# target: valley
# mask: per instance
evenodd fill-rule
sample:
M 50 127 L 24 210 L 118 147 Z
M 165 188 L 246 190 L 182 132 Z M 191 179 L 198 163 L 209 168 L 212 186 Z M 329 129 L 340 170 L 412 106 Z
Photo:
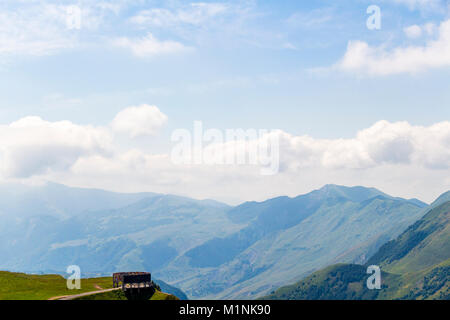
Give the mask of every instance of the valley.
M 329 185 L 296 198 L 280 197 L 260 202 L 248 202 L 234 207 L 211 200 L 196 200 L 183 197 L 150 193 L 132 194 L 118 194 L 100 190 L 80 189 L 53 184 L 40 187 L 9 187 L 7 193 L 0 198 L 2 213 L 0 217 L 0 270 L 46 274 L 64 274 L 68 265 L 79 265 L 85 278 L 108 276 L 118 270 L 150 270 L 155 277 L 184 291 L 190 299 L 255 299 L 280 287 L 299 280 L 320 269 L 336 263 L 352 263 L 363 264 L 387 242 L 393 239 L 426 214 L 430 207 L 419 200 L 396 198 L 372 188 Z M 444 194 L 434 205 L 448 197 Z M 14 214 L 5 214 L 10 209 Z

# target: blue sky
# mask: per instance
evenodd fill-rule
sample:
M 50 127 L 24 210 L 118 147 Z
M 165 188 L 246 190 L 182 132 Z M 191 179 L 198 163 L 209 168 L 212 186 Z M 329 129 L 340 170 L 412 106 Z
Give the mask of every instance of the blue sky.
M 144 141 L 119 139 L 114 142 L 122 150 L 130 146 L 156 154 L 168 153 L 171 147 L 170 135 L 176 128 L 191 128 L 194 120 L 201 120 L 207 127 L 223 129 L 230 128 L 252 128 L 279 129 L 294 136 L 308 135 L 316 139 L 351 139 L 359 132 L 382 120 L 394 123 L 405 120 L 410 125 L 427 127 L 448 120 L 450 115 L 450 36 L 448 32 L 449 2 L 444 0 L 324 1 L 205 1 L 201 2 L 128 0 L 106 1 L 20 1 L 4 0 L 0 5 L 0 124 L 7 125 L 24 117 L 37 116 L 50 123 L 65 120 L 81 126 L 107 126 L 120 111 L 130 106 L 154 105 L 169 119 L 157 135 Z M 330 177 L 331 182 L 358 183 L 388 188 L 391 184 L 373 180 L 339 178 L 322 170 L 316 183 L 312 176 L 303 189 L 293 184 L 280 193 L 295 194 L 318 185 Z M 371 4 L 381 8 L 381 30 L 370 30 L 365 26 L 369 15 L 366 11 Z M 80 28 L 68 27 L 69 6 L 80 8 Z M 419 184 L 408 192 L 401 192 L 406 180 L 405 176 L 391 191 L 407 197 L 425 187 Z M 207 183 L 189 196 L 217 197 L 230 191 L 220 190 L 209 195 Z M 173 183 L 170 188 L 154 184 L 149 191 L 184 193 L 184 188 Z M 422 197 L 429 201 L 450 185 L 447 179 Z M 83 179 L 72 173 L 73 184 L 93 187 L 94 177 Z M 273 190 L 265 194 L 257 191 L 244 197 L 258 199 L 278 194 Z M 448 150 L 444 145 L 444 170 L 437 175 L 448 174 Z M 52 174 L 44 175 L 40 171 L 41 178 L 58 180 L 50 167 Z M 141 184 L 136 182 L 129 190 L 142 190 Z M 222 199 L 236 199 L 237 195 L 229 194 Z M 103 187 L 110 184 L 104 182 L 94 186 Z M 430 178 L 434 172 L 422 174 Z M 72 181 L 65 174 L 64 181 Z

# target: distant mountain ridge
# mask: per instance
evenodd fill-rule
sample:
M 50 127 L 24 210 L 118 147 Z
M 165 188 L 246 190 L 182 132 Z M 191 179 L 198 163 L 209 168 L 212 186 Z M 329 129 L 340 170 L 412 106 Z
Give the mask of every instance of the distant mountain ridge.
M 43 215 L 66 218 L 84 213 L 88 211 L 97 211 L 117 208 L 127 206 L 145 198 L 149 198 L 159 195 L 155 193 L 120 193 L 112 192 L 96 189 L 76 188 L 54 183 L 48 183 L 42 186 L 30 186 L 18 184 L 12 184 L 0 185 L 0 216 L 3 214 L 14 215 L 19 218 Z
M 416 272 L 441 264 L 450 258 L 450 200 L 437 205 L 431 210 L 421 219 L 412 225 L 401 235 L 397 238 L 383 245 L 378 252 L 369 259 L 367 263 L 378 265 L 387 271 L 399 274 L 405 273 Z
M 387 242 L 369 259 L 365 266 L 352 264 L 341 264 L 330 266 L 313 274 L 296 284 L 280 288 L 263 299 L 294 299 L 298 300 L 321 299 L 360 299 L 364 300 L 383 299 L 450 299 L 450 201 L 436 201 L 433 208 L 421 219 L 410 226 L 407 230 L 394 240 Z M 382 271 L 382 290 L 369 290 L 364 282 L 367 278 L 366 269 L 367 265 L 378 265 Z M 446 194 L 440 197 L 439 199 L 446 198 Z
M 431 205 L 431 207 L 436 207 L 448 201 L 450 201 L 450 191 L 444 193 L 435 200 Z
M 63 272 L 68 265 L 79 264 L 85 273 L 104 275 L 117 271 L 149 270 L 157 278 L 182 289 L 190 298 L 237 299 L 258 297 L 276 288 L 300 279 L 314 271 L 335 262 L 364 262 L 385 243 L 394 238 L 425 214 L 426 204 L 418 200 L 395 198 L 373 188 L 330 185 L 297 197 L 280 197 L 260 202 L 249 202 L 233 207 L 211 200 L 196 200 L 183 197 L 150 193 L 122 195 L 99 190 L 79 189 L 53 185 L 25 195 L 27 205 L 12 211 L 13 214 L 0 213 L 0 270 L 36 272 L 48 270 Z M 0 194 L 0 211 L 20 202 L 20 194 L 15 198 L 10 189 L 9 193 Z M 90 210 L 90 203 L 95 203 L 96 210 Z
M 215 236 L 236 230 L 240 227 L 228 221 L 226 214 L 229 206 L 212 200 L 196 200 L 178 196 L 153 194 L 128 194 L 124 195 L 106 192 L 100 192 L 104 198 L 113 200 L 98 206 L 107 208 L 95 211 L 86 210 L 66 211 L 61 214 L 51 211 L 47 214 L 34 214 L 32 206 L 21 214 L 16 212 L 12 215 L 0 215 L 0 269 L 18 271 L 37 272 L 45 270 L 53 270 L 64 271 L 68 265 L 79 264 L 84 272 L 103 274 L 119 270 L 141 270 L 149 268 L 151 272 L 165 265 L 166 261 L 186 246 L 194 246 Z M 71 203 L 71 194 L 79 193 L 80 189 L 53 185 L 49 188 L 61 188 L 56 194 L 68 194 Z M 98 202 L 102 200 L 97 190 L 80 190 L 84 197 L 92 191 Z M 118 208 L 108 208 L 114 202 L 126 205 Z M 157 260 L 153 259 L 157 251 L 166 253 Z M 37 194 L 47 193 L 48 187 L 33 192 Z M 222 226 L 221 230 L 213 229 L 210 224 Z M 170 244 L 174 234 L 178 237 Z M 196 237 L 191 236 L 197 231 Z
M 408 200 L 392 197 L 373 188 L 328 185 L 323 188 L 294 198 L 280 197 L 260 202 L 249 202 L 230 209 L 228 215 L 232 221 L 248 223 L 245 228 L 224 238 L 215 238 L 189 251 L 182 257 L 169 264 L 167 269 L 172 276 L 169 280 L 173 282 L 195 298 L 231 299 L 254 298 L 258 293 L 267 292 L 279 283 L 287 283 L 288 279 L 298 279 L 333 261 L 350 262 L 364 261 L 387 241 L 398 235 L 412 223 L 422 216 L 427 205 L 417 200 Z M 183 267 L 183 273 L 177 274 L 176 269 Z

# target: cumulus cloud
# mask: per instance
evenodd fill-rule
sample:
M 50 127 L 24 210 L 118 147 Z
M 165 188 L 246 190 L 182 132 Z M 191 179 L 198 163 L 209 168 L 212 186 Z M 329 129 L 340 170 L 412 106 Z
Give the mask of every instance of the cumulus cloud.
M 2 175 L 9 177 L 26 178 L 35 175 L 45 174 L 52 170 L 67 170 L 75 163 L 78 158 L 95 154 L 101 155 L 105 155 L 109 153 L 111 149 L 111 138 L 109 134 L 105 129 L 88 126 L 83 126 L 74 124 L 68 121 L 52 122 L 45 121 L 38 117 L 27 117 L 8 125 L 4 125 L 0 126 L 0 171 Z
M 75 124 L 69 121 L 49 122 L 35 116 L 26 117 L 7 125 L 0 125 L 0 177 L 7 178 L 31 178 L 37 176 L 45 176 L 57 172 L 68 172 L 81 159 L 96 157 L 111 159 L 119 149 L 114 139 L 114 132 L 124 133 L 132 137 L 143 135 L 154 135 L 167 121 L 167 117 L 155 106 L 142 105 L 137 107 L 130 107 L 118 113 L 112 122 L 110 127 L 99 127 Z
M 0 178 L 27 180 L 42 179 L 84 187 L 95 187 L 124 192 L 148 191 L 181 194 L 192 197 L 205 198 L 209 197 L 234 202 L 253 199 L 259 200 L 276 195 L 296 195 L 328 183 L 374 186 L 396 195 L 409 196 L 425 195 L 428 201 L 449 187 L 450 153 L 450 122 L 445 121 L 428 126 L 419 126 L 404 122 L 379 121 L 370 127 L 360 131 L 351 139 L 319 139 L 308 136 L 296 136 L 283 131 L 275 131 L 261 135 L 254 140 L 245 143 L 241 141 L 205 142 L 204 151 L 211 156 L 217 149 L 226 155 L 244 149 L 248 157 L 255 144 L 272 142 L 272 135 L 278 135 L 280 168 L 279 174 L 268 176 L 260 174 L 264 164 L 238 163 L 215 165 L 188 163 L 177 164 L 172 161 L 170 152 L 150 153 L 145 145 L 133 144 L 133 148 L 125 147 L 113 138 L 117 128 L 79 125 L 67 121 L 49 122 L 36 117 L 27 117 L 11 124 L 0 126 Z M 131 107 L 118 114 L 112 123 L 120 124 L 118 130 L 130 136 L 154 133 L 167 119 L 156 107 L 145 106 Z
M 226 158 L 229 153 L 241 152 L 243 147 L 247 153 L 255 150 L 255 144 L 267 145 L 271 139 L 271 135 L 278 135 L 280 160 L 283 170 L 293 172 L 307 168 L 340 169 L 368 169 L 386 165 L 413 165 L 435 170 L 450 169 L 450 122 L 446 121 L 429 126 L 414 126 L 406 122 L 397 122 L 379 121 L 372 126 L 357 133 L 355 137 L 350 139 L 318 139 L 308 136 L 297 136 L 281 131 L 273 131 L 246 142 L 241 140 L 231 141 L 216 141 L 212 144 L 204 143 L 205 154 L 222 151 Z M 118 149 L 113 142 L 112 133 L 106 128 L 77 125 L 67 121 L 55 122 L 48 122 L 36 117 L 27 117 L 9 125 L 0 127 L 2 140 L 2 167 L 8 171 L 23 176 L 30 172 L 39 172 L 51 165 L 61 169 L 66 169 L 82 158 L 108 159 L 109 165 L 101 168 L 111 167 L 117 169 L 122 166 L 133 168 L 137 168 L 153 159 L 162 159 L 166 163 L 170 154 L 146 154 L 138 149 L 115 153 Z M 143 105 L 128 108 L 118 114 L 112 123 L 113 130 L 126 133 L 132 137 L 143 135 L 154 135 L 168 119 L 157 107 Z M 119 159 L 115 165 L 113 159 Z M 179 166 L 173 163 L 173 168 Z
M 130 107 L 118 113 L 112 122 L 112 126 L 113 130 L 119 133 L 125 133 L 134 138 L 135 137 L 149 135 L 154 135 L 166 124 L 168 119 L 166 115 L 160 111 L 157 107 L 144 104 L 139 106 Z
M 380 121 L 356 134 L 352 139 L 318 139 L 308 136 L 296 136 L 279 130 L 262 136 L 258 140 L 268 140 L 272 134 L 279 136 L 280 156 L 280 173 L 269 176 L 261 175 L 259 166 L 244 164 L 238 165 L 174 164 L 169 154 L 150 154 L 138 149 L 117 153 L 112 157 L 96 155 L 80 158 L 69 171 L 53 177 L 58 181 L 69 181 L 75 185 L 108 188 L 117 191 L 149 191 L 180 194 L 200 198 L 212 198 L 236 203 L 245 200 L 263 200 L 273 196 L 286 195 L 294 196 L 329 183 L 374 186 L 394 195 L 409 197 L 421 196 L 426 200 L 432 200 L 450 186 L 450 181 L 447 177 L 450 169 L 450 122 L 443 122 L 428 126 L 414 126 L 406 122 L 393 123 L 386 121 Z M 205 155 L 219 151 L 226 156 L 242 147 L 248 152 L 260 141 L 256 140 L 245 143 L 239 140 L 205 145 Z M 122 176 L 127 176 L 127 183 L 123 182 Z
M 287 134 L 283 135 L 281 145 L 285 148 L 280 152 L 288 156 L 284 158 L 285 166 L 295 169 L 317 166 L 333 169 L 367 169 L 388 164 L 400 165 L 411 164 L 432 169 L 443 168 L 450 169 L 450 122 L 442 122 L 429 127 L 413 126 L 406 122 L 391 123 L 386 121 L 379 121 L 371 127 L 361 131 L 352 139 L 320 140 L 305 136 L 297 137 Z
M 130 38 L 122 37 L 114 40 L 113 45 L 131 50 L 134 55 L 138 57 L 149 57 L 166 54 L 171 54 L 189 51 L 193 49 L 186 46 L 179 42 L 174 41 L 170 40 L 160 40 L 156 38 L 153 34 L 149 33 L 145 36 L 140 38 Z
M 430 36 L 435 34 L 437 28 L 435 24 L 431 22 L 429 22 L 422 26 L 422 29 Z
M 217 154 L 221 151 L 226 159 L 232 153 L 238 154 L 244 147 L 247 159 L 251 157 L 250 153 L 255 150 L 257 145 L 270 145 L 271 136 L 277 136 L 279 143 L 279 152 L 282 170 L 294 172 L 310 168 L 335 169 L 349 169 L 364 170 L 387 165 L 413 165 L 430 169 L 450 169 L 450 122 L 441 122 L 428 127 L 414 126 L 406 122 L 399 122 L 393 123 L 386 121 L 379 121 L 372 126 L 357 133 L 355 137 L 350 139 L 318 139 L 308 136 L 295 136 L 280 130 L 264 134 L 255 140 L 250 140 L 244 144 L 242 140 L 232 141 L 210 145 L 205 148 L 208 153 Z
M 414 73 L 431 69 L 450 67 L 450 20 L 446 20 L 439 26 L 437 39 L 430 40 L 423 46 L 414 46 L 398 47 L 391 49 L 387 49 L 386 46 L 374 47 L 363 41 L 350 41 L 344 56 L 335 67 L 339 70 L 359 74 L 377 76 L 381 76 L 404 73 Z M 433 28 L 428 25 L 427 30 Z
M 407 36 L 408 37 L 413 39 L 416 38 L 420 37 L 422 34 L 422 29 L 420 26 L 416 25 L 414 25 L 404 28 L 404 31 Z
M 424 34 L 430 36 L 434 35 L 437 29 L 435 24 L 430 22 L 423 25 L 412 25 L 404 28 L 405 33 L 408 38 L 415 39 L 420 37 L 424 35 Z

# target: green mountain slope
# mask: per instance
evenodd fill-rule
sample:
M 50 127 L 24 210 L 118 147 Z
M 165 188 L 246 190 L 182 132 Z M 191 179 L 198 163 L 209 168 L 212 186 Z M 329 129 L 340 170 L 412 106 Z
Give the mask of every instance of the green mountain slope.
M 46 300 L 55 297 L 75 294 L 73 290 L 67 290 L 66 279 L 59 275 L 33 275 L 21 273 L 16 273 L 0 271 L 0 300 Z M 76 290 L 76 293 L 81 293 L 95 291 L 99 289 L 95 286 L 101 287 L 105 289 L 112 288 L 112 278 L 106 278 L 84 279 L 81 280 L 81 290 Z
M 297 299 L 301 300 L 314 299 L 450 299 L 450 232 L 449 228 L 450 208 L 450 201 L 439 205 L 430 211 L 421 219 L 412 225 L 397 238 L 383 245 L 365 266 L 352 264 L 343 264 L 331 266 L 317 272 L 293 285 L 281 288 L 263 299 Z M 378 265 L 382 271 L 382 290 L 368 290 L 366 284 L 367 277 L 366 270 L 367 265 Z
M 0 300 L 46 300 L 59 297 L 97 291 L 101 289 L 108 289 L 112 288 L 112 278 L 108 277 L 81 279 L 81 290 L 71 290 L 67 289 L 66 279 L 59 275 L 34 275 L 19 273 L 0 271 Z M 154 280 L 160 287 L 162 291 L 157 291 L 150 300 L 163 300 L 186 299 L 186 295 L 179 289 L 169 285 L 159 280 Z M 84 300 L 127 300 L 121 291 L 101 294 L 84 298 Z
M 232 223 L 227 217 L 228 206 L 210 201 L 201 201 L 169 195 L 155 195 L 122 208 L 81 213 L 69 218 L 62 218 L 46 215 L 35 216 L 23 219 L 12 216 L 4 217 L 0 216 L 0 269 L 27 272 L 45 272 L 54 270 L 58 273 L 64 272 L 68 265 L 78 264 L 84 274 L 106 274 L 122 270 L 149 270 L 154 273 L 162 269 L 172 260 L 186 251 L 212 238 L 229 234 L 239 230 L 242 226 Z
M 68 265 L 79 265 L 84 276 L 96 277 L 110 274 L 117 271 L 148 270 L 157 278 L 182 289 L 190 298 L 237 299 L 251 299 L 298 280 L 332 263 L 365 263 L 383 244 L 399 235 L 410 225 L 424 215 L 426 204 L 414 199 L 410 200 L 393 197 L 373 188 L 328 185 L 320 189 L 294 198 L 280 197 L 261 202 L 249 202 L 236 207 L 231 207 L 211 200 L 201 201 L 177 196 L 152 194 L 122 195 L 95 190 L 71 188 L 57 185 L 51 185 L 44 188 L 18 190 L 16 195 L 14 188 L 2 190 L 6 193 L 0 199 L 0 229 L 0 270 L 63 274 Z M 20 204 L 24 198 L 24 206 L 12 211 L 15 203 Z
M 170 294 L 176 297 L 181 300 L 188 300 L 188 298 L 184 292 L 180 289 L 176 287 L 170 285 L 161 280 L 155 280 L 155 283 L 160 287 L 162 292 Z
M 361 265 L 349 264 L 337 264 L 314 273 L 303 280 L 293 285 L 283 287 L 261 299 L 268 300 L 372 300 L 378 297 L 379 291 L 375 290 L 368 290 L 366 286 L 366 280 L 368 276 L 366 273 L 366 267 Z M 398 282 L 398 276 L 383 273 L 382 277 L 384 280 L 383 290 L 387 289 L 386 282 L 393 283 Z
M 42 186 L 30 186 L 18 184 L 0 184 L 0 216 L 5 215 L 13 216 L 17 218 L 33 217 L 41 215 L 66 218 L 78 215 L 88 211 L 92 212 L 97 211 L 118 208 L 127 206 L 146 198 L 150 198 L 159 195 L 154 193 L 118 193 L 95 189 L 79 188 L 70 187 L 53 183 L 48 183 Z
M 115 291 L 104 293 L 97 294 L 78 298 L 73 300 L 99 300 L 103 301 L 118 300 L 128 300 L 124 293 L 120 290 L 116 290 L 118 291 Z M 180 300 L 177 296 L 156 290 L 149 300 Z
M 233 221 L 247 221 L 248 226 L 226 237 L 212 239 L 189 251 L 182 257 L 169 264 L 167 268 L 171 276 L 168 280 L 181 288 L 194 298 L 231 299 L 250 299 L 302 278 L 323 267 L 338 262 L 364 262 L 383 244 L 399 235 L 412 223 L 423 216 L 425 204 L 415 200 L 408 200 L 391 197 L 375 189 L 356 187 L 352 188 L 330 185 L 321 189 L 295 198 L 281 197 L 258 203 L 247 203 L 232 209 L 228 213 Z
M 433 208 L 438 206 L 446 202 L 450 201 L 450 191 L 448 191 L 437 198 L 431 205 Z
M 378 265 L 388 272 L 397 273 L 417 272 L 441 263 L 450 258 L 450 201 L 439 206 L 432 210 L 420 220 L 415 223 L 411 226 L 398 238 L 385 244 L 368 262 L 370 264 Z

